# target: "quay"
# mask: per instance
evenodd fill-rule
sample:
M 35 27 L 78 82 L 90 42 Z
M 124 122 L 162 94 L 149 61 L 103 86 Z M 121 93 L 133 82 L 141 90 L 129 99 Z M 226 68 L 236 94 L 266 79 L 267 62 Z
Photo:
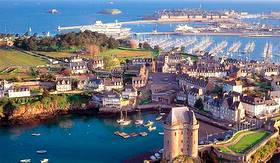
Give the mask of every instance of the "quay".
M 180 33 L 171 31 L 169 32 L 144 32 L 132 33 L 135 35 L 177 35 L 194 36 L 232 36 L 249 37 L 280 37 L 280 33 L 275 34 L 257 33 L 250 33 L 232 32 L 206 32 L 194 33 L 188 32 Z

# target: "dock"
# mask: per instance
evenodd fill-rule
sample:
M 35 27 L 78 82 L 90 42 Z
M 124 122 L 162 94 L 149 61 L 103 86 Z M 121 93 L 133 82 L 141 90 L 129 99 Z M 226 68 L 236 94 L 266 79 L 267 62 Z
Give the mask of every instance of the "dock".
M 115 131 L 117 132 L 114 132 L 114 134 L 121 137 L 125 139 L 127 139 L 131 137 L 143 136 L 142 137 L 149 135 L 147 134 L 149 133 L 144 132 L 134 133 L 136 132 L 128 133 L 123 132 L 119 131 Z

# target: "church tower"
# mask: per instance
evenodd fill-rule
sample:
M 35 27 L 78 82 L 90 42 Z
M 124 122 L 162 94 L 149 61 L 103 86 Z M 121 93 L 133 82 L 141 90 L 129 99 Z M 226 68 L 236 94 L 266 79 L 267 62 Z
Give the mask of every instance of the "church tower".
M 163 159 L 168 162 L 172 162 L 172 160 L 176 157 L 180 155 L 185 155 L 190 157 L 195 158 L 198 156 L 198 133 L 199 125 L 197 120 L 196 119 L 194 112 L 189 110 L 187 107 L 174 107 L 170 112 L 165 122 L 164 123 L 164 150 Z

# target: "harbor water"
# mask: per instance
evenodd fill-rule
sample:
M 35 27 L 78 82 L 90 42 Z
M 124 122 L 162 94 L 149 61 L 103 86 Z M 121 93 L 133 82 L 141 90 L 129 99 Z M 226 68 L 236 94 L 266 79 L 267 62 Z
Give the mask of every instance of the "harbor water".
M 146 124 L 149 120 L 154 122 L 153 126 L 157 129 L 149 132 L 147 127 L 143 125 L 139 126 L 134 125 L 135 120 L 139 118 L 139 115 L 130 115 L 128 118 L 133 121 L 131 124 L 125 127 L 118 125 L 116 121 L 117 117 L 113 117 L 85 116 L 64 116 L 60 118 L 34 126 L 25 126 L 10 128 L 0 128 L 0 163 L 15 163 L 22 159 L 31 159 L 33 163 L 46 158 L 51 162 L 58 163 L 89 163 L 96 162 L 100 163 L 115 162 L 122 162 L 128 159 L 142 155 L 148 152 L 153 152 L 157 151 L 163 147 L 163 135 L 158 133 L 163 132 L 163 122 L 164 118 L 157 122 L 156 119 L 160 115 L 156 112 L 145 112 L 140 115 Z M 224 130 L 199 121 L 200 126 L 199 137 L 206 137 L 206 133 L 211 134 L 224 132 Z M 126 139 L 113 134 L 117 131 L 120 131 L 128 133 L 148 132 L 148 135 L 144 137 L 139 136 Z M 44 154 L 36 154 L 37 150 L 45 150 L 48 152 Z

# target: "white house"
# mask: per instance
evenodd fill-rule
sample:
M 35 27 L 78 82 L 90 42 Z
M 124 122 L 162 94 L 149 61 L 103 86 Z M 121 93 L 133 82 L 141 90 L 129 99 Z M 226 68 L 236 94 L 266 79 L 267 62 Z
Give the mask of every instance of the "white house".
M 9 98 L 24 97 L 29 97 L 31 96 L 30 89 L 27 87 L 21 87 L 17 88 L 12 88 L 8 90 L 8 96 Z
M 131 86 L 133 85 L 128 84 L 127 86 L 126 84 L 124 91 L 122 93 L 122 98 L 127 99 L 135 99 L 137 96 L 137 90 L 136 89 Z
M 60 78 L 62 79 L 57 79 L 56 88 L 57 91 L 60 92 L 66 92 L 72 90 L 72 86 L 71 83 L 70 78 Z
M 121 107 L 121 102 L 122 98 L 120 94 L 114 91 L 109 91 L 111 92 L 105 92 L 103 97 L 102 100 L 102 106 L 104 107 L 117 108 Z

